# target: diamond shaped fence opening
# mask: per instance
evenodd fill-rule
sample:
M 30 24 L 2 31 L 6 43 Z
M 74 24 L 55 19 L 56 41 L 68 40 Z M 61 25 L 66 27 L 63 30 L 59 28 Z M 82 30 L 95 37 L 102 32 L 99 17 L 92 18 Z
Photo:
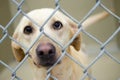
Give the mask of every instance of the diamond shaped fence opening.
M 25 56 L 20 63 L 15 62 L 15 61 L 13 58 L 11 63 L 12 64 L 10 64 L 2 59 L 0 59 L 0 80 L 6 79 L 7 80 L 26 80 L 25 77 L 27 77 L 27 79 L 32 80 L 32 78 L 29 73 L 33 74 L 34 75 L 32 72 L 28 72 L 24 71 L 27 69 L 29 70 L 26 66 L 30 65 L 27 63 L 28 57 L 30 57 L 29 51 L 30 51 L 42 35 L 44 35 L 47 37 L 57 45 L 60 47 L 62 53 L 61 55 L 55 63 L 54 65 L 47 69 L 45 80 L 49 80 L 50 79 L 55 80 L 59 80 L 56 76 L 52 75 L 52 72 L 51 72 L 58 63 L 65 57 L 67 57 L 80 67 L 82 68 L 82 72 L 83 74 L 79 80 L 86 80 L 88 76 L 91 80 L 119 80 L 120 78 L 120 72 L 119 67 L 120 69 L 120 63 L 119 44 L 115 43 L 114 45 L 112 42 L 112 40 L 116 39 L 117 36 L 118 37 L 120 33 L 120 25 L 115 25 L 116 29 L 110 34 L 109 34 L 108 38 L 103 41 L 101 41 L 98 37 L 106 35 L 107 33 L 106 34 L 102 34 L 95 36 L 94 32 L 89 32 L 89 30 L 86 30 L 85 26 L 82 24 L 88 19 L 89 19 L 98 8 L 102 8 L 100 9 L 105 12 L 110 16 L 114 18 L 115 18 L 116 22 L 118 22 L 120 21 L 120 17 L 117 15 L 116 14 L 114 10 L 109 8 L 104 2 L 104 0 L 98 0 L 88 1 L 85 3 L 84 0 L 83 1 L 81 0 L 82 4 L 84 4 L 88 3 L 92 5 L 92 6 L 84 15 L 80 20 L 77 19 L 65 9 L 64 8 L 63 3 L 64 5 L 64 1 L 62 0 L 58 0 L 52 1 L 50 2 L 54 3 L 54 10 L 41 26 L 37 22 L 27 15 L 27 11 L 24 9 L 22 8 L 27 7 L 29 7 L 29 1 L 25 0 L 9 0 L 10 4 L 15 6 L 11 6 L 14 7 L 15 7 L 16 11 L 17 11 L 11 19 L 6 25 L 7 26 L 2 26 L 2 24 L 0 24 L 0 46 L 4 45 L 6 44 L 2 44 L 5 39 L 8 38 L 12 41 L 18 45 L 19 45 L 26 49 L 25 54 Z M 78 25 L 78 29 L 75 33 L 73 37 L 64 45 L 62 45 L 59 41 L 55 39 L 44 31 L 44 27 L 49 21 L 56 13 L 58 11 L 59 11 L 68 17 L 74 22 Z M 43 27 L 38 30 L 40 30 L 40 34 L 38 36 L 33 42 L 28 49 L 26 46 L 13 38 L 13 36 L 9 33 L 8 28 L 11 28 L 11 24 L 15 23 L 16 21 L 15 22 L 16 18 L 20 15 L 21 15 L 25 17 L 29 20 L 35 25 L 39 27 L 39 26 Z M 70 55 L 67 51 L 68 46 L 69 46 L 79 33 L 82 33 L 83 37 L 83 41 L 85 36 L 86 39 L 84 44 L 83 42 L 82 45 L 84 47 L 80 48 L 87 54 L 88 54 L 88 59 L 89 61 L 87 66 L 85 66 L 78 61 L 77 60 L 77 59 Z M 93 45 L 89 47 L 89 42 L 88 44 L 87 39 L 90 40 L 95 43 L 93 44 Z M 70 6 L 80 6 L 74 4 Z M 9 78 L 7 78 L 7 73 L 9 73 Z M 81 11 L 82 14 L 82 10 L 80 10 L 77 7 L 78 11 Z M 9 50 L 8 52 L 6 56 L 9 56 Z M 89 72 L 90 69 L 92 69 L 92 73 Z M 67 4 L 70 4 L 68 3 L 72 1 L 67 1 Z M 91 29 L 92 27 L 91 25 L 88 29 Z M 107 27 L 109 31 L 109 26 L 107 26 Z M 101 29 L 105 31 L 107 29 Z M 115 48 L 110 46 L 114 46 L 115 44 Z M 2 52 L 0 52 L 1 54 L 5 54 Z M 47 3 L 45 0 L 44 4 Z M 95 44 L 99 45 L 98 46 L 94 45 Z M 109 74 L 109 76 L 105 75 L 108 74 Z M 42 0 L 40 1 L 42 4 Z M 99 24 L 98 22 L 95 24 Z M 0 1 L 1 3 L 3 2 L 1 1 Z M 35 1 L 36 3 L 38 2 L 36 1 Z M 2 19 L 0 20 L 1 22 L 2 20 Z M 108 22 L 107 22 L 108 24 L 110 23 Z M 82 8 L 85 9 L 87 8 Z M 106 71 L 109 70 L 111 71 Z M 94 5 L 93 3 L 94 1 Z M 116 46 L 117 44 L 117 48 Z

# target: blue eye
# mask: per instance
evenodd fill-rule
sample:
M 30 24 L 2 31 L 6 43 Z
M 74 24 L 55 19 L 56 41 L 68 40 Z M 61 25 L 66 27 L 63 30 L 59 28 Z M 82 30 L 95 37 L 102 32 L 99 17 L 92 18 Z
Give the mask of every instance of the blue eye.
M 61 22 L 60 21 L 56 21 L 55 23 L 54 21 L 53 28 L 56 30 L 58 30 L 62 28 L 63 26 Z

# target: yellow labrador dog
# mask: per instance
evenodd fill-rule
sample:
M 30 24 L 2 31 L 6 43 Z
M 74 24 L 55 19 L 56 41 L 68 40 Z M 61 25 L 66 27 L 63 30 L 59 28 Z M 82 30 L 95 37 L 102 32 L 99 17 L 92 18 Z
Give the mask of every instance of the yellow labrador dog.
M 29 56 L 29 58 L 33 66 L 33 68 L 30 68 L 34 70 L 34 80 L 45 80 L 47 75 L 47 71 L 50 67 L 54 65 L 58 59 L 62 54 L 62 48 L 52 40 L 51 39 L 46 36 L 48 36 L 52 37 L 52 38 L 64 47 L 70 40 L 74 35 L 77 32 L 78 28 L 77 24 L 76 24 L 70 19 L 61 13 L 62 12 L 57 11 L 51 18 L 44 26 L 43 28 L 43 32 L 42 36 L 41 36 L 29 51 L 30 58 Z M 12 48 L 15 58 L 20 62 L 25 56 L 26 49 L 30 48 L 34 41 L 39 35 L 41 33 L 40 28 L 42 27 L 39 27 L 30 20 L 24 16 L 17 27 L 13 35 L 13 38 L 17 40 L 16 41 L 23 45 L 25 47 L 23 47 L 12 41 Z M 64 56 L 61 61 L 59 61 L 57 65 L 50 71 L 51 75 L 55 77 L 59 80 L 80 80 L 83 75 L 83 68 L 82 68 L 68 57 L 66 56 Z M 66 49 L 66 52 L 73 57 L 84 66 L 88 65 L 87 64 L 87 59 L 86 55 L 81 52 L 79 52 L 80 48 L 81 41 L 80 34 L 79 34 Z M 43 8 L 45 9 L 40 9 L 34 10 L 28 13 L 27 15 L 38 24 L 41 26 L 42 26 L 47 19 L 54 10 L 53 9 Z M 106 16 L 106 13 L 102 13 L 102 15 L 98 16 L 97 17 L 88 19 L 83 25 L 83 26 L 87 27 L 86 26 L 95 22 L 101 18 L 101 19 Z M 53 80 L 51 77 L 49 80 Z M 86 80 L 89 80 L 89 78 L 86 78 Z

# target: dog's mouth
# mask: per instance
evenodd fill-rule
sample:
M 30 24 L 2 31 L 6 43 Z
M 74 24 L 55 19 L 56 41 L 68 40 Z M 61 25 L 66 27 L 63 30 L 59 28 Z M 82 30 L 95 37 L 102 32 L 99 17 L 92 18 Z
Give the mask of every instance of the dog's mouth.
M 45 67 L 50 67 L 54 65 L 55 64 L 51 63 L 47 62 L 47 63 L 41 65 Z
M 48 59 L 42 60 L 40 60 L 40 65 L 41 65 L 45 67 L 49 67 L 53 66 L 56 62 L 56 59 L 52 58 Z
M 39 60 L 39 62 L 38 63 L 34 62 L 34 66 L 35 64 L 37 67 L 44 66 L 42 67 L 47 67 L 48 68 L 53 66 L 57 61 L 57 59 L 52 60 L 54 59 L 49 59 L 47 60 L 43 60 L 45 61 Z M 61 62 L 60 60 L 57 64 L 57 65 L 61 63 Z

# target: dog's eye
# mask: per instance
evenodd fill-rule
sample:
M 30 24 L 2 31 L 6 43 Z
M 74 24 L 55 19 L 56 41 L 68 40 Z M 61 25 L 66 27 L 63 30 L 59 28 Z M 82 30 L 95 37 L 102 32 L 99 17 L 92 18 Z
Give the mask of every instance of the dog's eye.
M 33 28 L 30 26 L 26 26 L 24 29 L 24 33 L 27 34 L 31 34 L 33 32 Z
M 54 21 L 53 28 L 57 30 L 58 30 L 62 28 L 63 26 L 61 22 L 60 21 L 56 21 L 55 23 Z

